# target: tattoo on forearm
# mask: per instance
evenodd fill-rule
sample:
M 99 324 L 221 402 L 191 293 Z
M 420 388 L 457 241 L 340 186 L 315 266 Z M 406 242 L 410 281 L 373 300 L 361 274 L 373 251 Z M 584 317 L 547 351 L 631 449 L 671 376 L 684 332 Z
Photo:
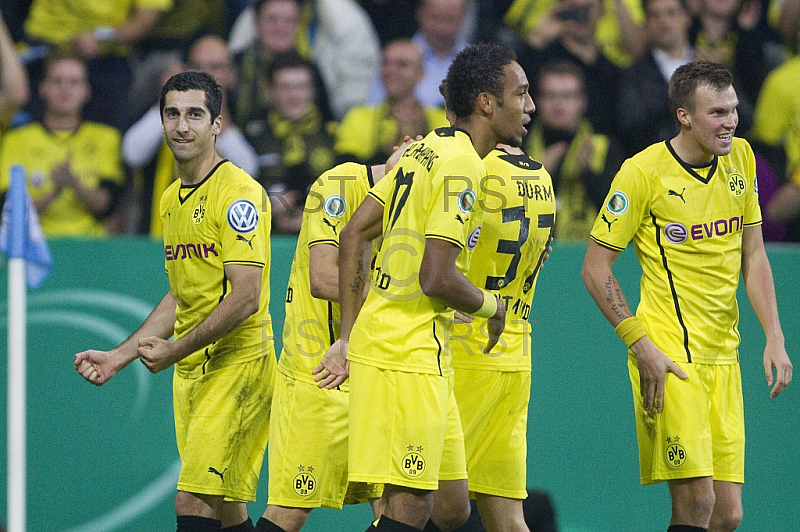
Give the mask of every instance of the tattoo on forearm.
M 356 277 L 351 286 L 351 292 L 357 294 L 361 294 L 363 291 L 366 283 L 367 271 L 363 258 L 356 261 Z
M 631 314 L 621 289 L 613 276 L 609 276 L 604 284 L 605 294 L 605 298 L 609 304 L 611 310 L 619 319 L 625 319 L 631 316 Z

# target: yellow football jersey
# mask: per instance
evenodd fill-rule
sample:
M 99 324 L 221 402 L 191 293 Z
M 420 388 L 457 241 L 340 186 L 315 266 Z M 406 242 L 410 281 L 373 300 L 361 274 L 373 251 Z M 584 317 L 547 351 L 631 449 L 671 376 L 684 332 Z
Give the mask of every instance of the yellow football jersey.
M 306 200 L 302 223 L 291 268 L 287 291 L 285 310 L 286 319 L 283 329 L 283 347 L 278 366 L 279 371 L 301 381 L 314 383 L 314 377 L 311 372 L 327 349 L 339 337 L 340 325 L 340 312 L 338 303 L 316 298 L 311 295 L 309 271 L 309 250 L 313 245 L 326 244 L 338 247 L 340 232 L 365 197 L 373 181 L 370 167 L 354 163 L 343 163 L 323 173 L 312 186 Z M 350 381 L 345 381 L 343 387 Z
M 180 338 L 200 324 L 224 298 L 231 288 L 223 267 L 228 264 L 256 265 L 263 268 L 259 310 L 248 318 L 233 331 L 213 344 L 188 356 L 177 364 L 177 371 L 188 372 L 202 365 L 202 372 L 264 356 L 275 356 L 269 311 L 269 286 L 271 207 L 264 189 L 240 168 L 225 160 L 215 167 L 203 181 L 193 186 L 183 186 L 179 180 L 172 183 L 162 197 L 160 209 L 164 232 L 165 264 L 171 291 L 177 302 L 175 330 L 175 339 Z
M 511 155 L 497 148 L 484 158 L 488 174 L 482 186 L 485 192 L 485 203 L 480 238 L 472 254 L 471 265 L 467 276 L 472 283 L 499 296 L 506 306 L 506 327 L 497 344 L 487 356 L 483 352 L 487 339 L 487 319 L 475 318 L 471 324 L 454 324 L 450 337 L 454 367 L 510 371 L 530 370 L 531 345 L 529 316 L 537 279 L 547 245 L 554 227 L 556 207 L 551 177 L 541 164 L 526 155 Z
M 641 282 L 641 300 L 636 312 L 656 346 L 675 361 L 724 364 L 737 362 L 739 345 L 737 292 L 742 260 L 742 228 L 761 224 L 754 154 L 746 140 L 734 138 L 731 154 L 715 158 L 710 165 L 698 169 L 680 160 L 668 141 L 652 145 L 624 163 L 613 182 L 604 207 L 595 222 L 591 235 L 595 242 L 621 252 L 632 238 L 643 271 Z
M 348 358 L 366 365 L 387 369 L 450 376 L 452 368 L 447 337 L 454 312 L 440 301 L 426 296 L 422 291 L 419 280 L 420 267 L 427 239 L 441 239 L 463 248 L 455 264 L 463 273 L 469 269 L 469 254 L 465 251 L 473 249 L 480 233 L 481 209 L 476 208 L 484 198 L 479 186 L 487 171 L 465 131 L 454 128 L 440 128 L 408 146 L 394 169 L 370 191 L 369 195 L 384 206 L 382 243 L 378 249 L 369 293 L 354 326 L 350 339 Z
M 38 121 L 7 132 L 0 143 L 0 190 L 7 190 L 10 167 L 18 163 L 25 168 L 27 189 L 33 200 L 51 193 L 55 186 L 51 176 L 53 169 L 69 159 L 71 172 L 86 186 L 93 189 L 105 181 L 121 186 L 124 180 L 121 158 L 121 136 L 118 130 L 110 126 L 86 121 L 73 132 L 56 132 L 48 130 Z M 105 236 L 107 232 L 103 222 L 90 212 L 72 188 L 66 188 L 38 215 L 45 236 Z

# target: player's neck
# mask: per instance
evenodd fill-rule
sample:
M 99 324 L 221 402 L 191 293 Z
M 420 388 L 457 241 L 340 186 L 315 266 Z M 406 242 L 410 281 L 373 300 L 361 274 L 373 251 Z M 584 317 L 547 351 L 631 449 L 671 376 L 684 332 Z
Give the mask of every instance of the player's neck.
M 498 141 L 492 129 L 475 117 L 473 116 L 469 119 L 456 121 L 455 127 L 462 129 L 469 134 L 473 145 L 480 158 L 483 158 L 494 149 Z
M 53 113 L 45 113 L 43 119 L 43 123 L 48 130 L 57 131 L 71 131 L 77 129 L 82 121 L 81 115 L 67 114 L 62 115 Z
M 213 169 L 222 159 L 214 149 L 208 156 L 199 156 L 190 160 L 182 161 L 176 161 L 177 173 L 182 185 L 194 185 L 200 183 Z
M 704 166 L 712 162 L 714 158 L 714 154 L 709 152 L 701 147 L 695 140 L 686 135 L 680 133 L 669 141 L 675 153 L 683 162 L 693 166 L 699 167 Z

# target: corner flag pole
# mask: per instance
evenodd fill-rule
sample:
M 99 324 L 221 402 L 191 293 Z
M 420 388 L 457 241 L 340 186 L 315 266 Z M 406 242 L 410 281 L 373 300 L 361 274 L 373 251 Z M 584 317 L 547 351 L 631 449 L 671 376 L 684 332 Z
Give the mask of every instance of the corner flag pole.
M 40 226 L 37 213 L 26 189 L 24 168 L 16 164 L 10 169 L 9 186 L 0 221 L 0 247 L 8 258 L 8 358 L 7 465 L 7 516 L 9 532 L 25 532 L 26 523 L 26 292 L 26 284 L 35 289 L 45 280 L 52 268 L 52 259 Z
M 8 407 L 7 420 L 8 442 L 7 451 L 8 459 L 7 494 L 8 532 L 24 532 L 26 521 L 26 362 L 25 358 L 26 348 L 26 303 L 25 262 L 24 258 L 11 258 L 8 262 L 9 269 L 8 280 L 8 299 L 9 303 L 8 322 Z

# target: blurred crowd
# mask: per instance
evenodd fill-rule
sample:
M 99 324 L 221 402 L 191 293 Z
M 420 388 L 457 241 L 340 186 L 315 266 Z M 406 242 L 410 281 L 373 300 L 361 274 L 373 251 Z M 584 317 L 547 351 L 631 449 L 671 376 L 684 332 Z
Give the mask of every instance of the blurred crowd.
M 0 0 L 0 191 L 7 189 L 9 168 L 16 163 L 26 167 L 27 184 L 47 236 L 161 235 L 157 207 L 161 194 L 176 177 L 173 157 L 160 136 L 159 89 L 168 76 L 189 68 L 212 73 L 225 92 L 217 151 L 260 181 L 272 200 L 274 232 L 298 232 L 305 193 L 318 175 L 341 161 L 382 162 L 405 135 L 413 136 L 447 124 L 439 86 L 454 55 L 469 43 L 496 40 L 513 46 L 529 79 L 536 110 L 523 148 L 551 172 L 559 211 L 556 239 L 584 241 L 621 161 L 650 144 L 671 138 L 678 129 L 667 102 L 667 80 L 678 66 L 694 59 L 713 60 L 731 69 L 740 103 L 737 136 L 747 138 L 756 153 L 765 238 L 771 241 L 800 241 L 800 5 L 798 0 L 335 0 Z

